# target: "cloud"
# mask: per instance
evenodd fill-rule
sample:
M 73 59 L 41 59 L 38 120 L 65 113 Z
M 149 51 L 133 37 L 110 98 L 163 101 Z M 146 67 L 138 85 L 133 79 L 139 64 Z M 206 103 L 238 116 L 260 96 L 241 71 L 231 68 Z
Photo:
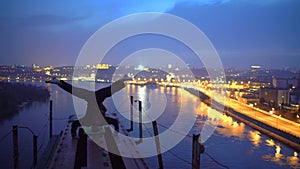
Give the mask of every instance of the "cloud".
M 47 14 L 49 15 L 43 14 L 39 15 L 35 15 L 25 18 L 22 23 L 23 26 L 48 26 L 63 25 L 73 23 L 77 21 L 80 21 L 86 19 L 83 17 L 67 17 L 63 16 L 53 15 Z
M 287 61 L 294 60 L 297 54 L 299 58 L 299 53 L 295 52 L 300 50 L 300 23 L 299 21 L 300 13 L 299 9 L 300 1 L 279 1 L 273 0 L 266 3 L 255 1 L 255 2 L 233 0 L 225 4 L 207 5 L 192 5 L 188 3 L 182 3 L 178 4 L 167 12 L 183 18 L 193 23 L 194 24 L 205 33 L 215 46 L 218 51 L 230 51 L 228 52 L 219 52 L 226 65 L 235 64 L 244 65 L 251 62 L 250 60 L 267 62 L 276 66 L 280 65 L 279 60 L 279 56 L 275 55 L 277 52 L 282 58 L 286 58 L 285 65 L 293 65 Z M 264 58 L 272 58 L 271 62 Z M 278 52 L 278 49 L 282 49 L 283 52 Z M 237 64 L 236 60 L 242 61 Z M 234 54 L 229 52 L 234 50 Z
M 267 55 L 272 56 L 274 49 L 281 48 L 288 53 L 292 53 L 300 49 L 299 42 L 300 37 L 299 6 L 300 1 L 294 0 L 172 0 L 152 0 L 154 1 L 144 0 L 139 1 L 129 0 L 124 1 L 116 0 L 105 1 L 91 0 L 86 1 L 78 0 L 66 0 L 60 1 L 46 0 L 42 1 L 30 0 L 23 0 L 13 4 L 10 0 L 0 0 L 0 19 L 1 37 L 0 44 L 4 46 L 0 54 L 13 63 L 20 62 L 32 62 L 34 56 L 39 56 L 42 63 L 47 58 L 54 58 L 59 56 L 60 59 L 65 58 L 65 62 L 73 62 L 75 57 L 81 46 L 91 34 L 105 24 L 120 17 L 138 12 L 165 12 L 173 14 L 186 19 L 200 28 L 203 32 L 207 34 L 217 48 L 222 51 L 234 51 L 234 54 L 223 52 L 229 64 L 240 56 L 251 57 L 250 55 L 258 55 L 253 57 L 261 58 L 260 51 L 266 51 L 261 55 Z M 230 59 L 231 56 L 236 56 L 235 59 Z M 54 61 L 49 59 L 49 63 Z
M 76 23 L 86 27 L 100 27 L 100 26 L 122 16 L 142 12 L 165 12 L 171 9 L 179 3 L 185 3 L 201 5 L 207 5 L 220 4 L 230 2 L 230 0 L 166 0 L 168 1 L 155 0 L 151 1 L 147 0 L 135 1 L 137 0 L 118 1 L 120 0 L 100 1 L 94 0 L 86 1 L 76 0 L 72 1 L 68 0 L 60 1 L 46 0 L 42 1 L 28 0 L 23 0 L 17 3 L 12 3 L 8 0 L 2 0 L 0 3 L 0 17 L 6 17 L 17 22 L 21 22 L 19 26 L 34 27 L 61 26 L 65 27 L 69 25 L 73 27 Z M 5 24 L 12 24 L 9 22 L 5 22 Z
M 233 0 L 231 1 L 242 3 L 251 4 L 262 5 L 262 6 L 275 4 L 282 3 L 289 3 L 293 1 L 298 1 L 296 0 Z

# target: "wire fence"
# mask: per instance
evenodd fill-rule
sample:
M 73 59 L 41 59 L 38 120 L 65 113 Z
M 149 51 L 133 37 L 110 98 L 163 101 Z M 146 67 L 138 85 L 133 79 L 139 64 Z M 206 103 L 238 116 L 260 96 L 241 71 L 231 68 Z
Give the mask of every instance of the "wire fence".
M 175 134 L 183 136 L 186 138 L 193 138 L 193 136 L 187 133 L 183 133 L 182 131 L 175 130 L 170 128 L 162 123 L 156 122 L 158 126 L 159 126 L 163 128 L 168 130 L 169 131 L 174 133 Z M 170 154 L 177 159 L 186 164 L 190 166 L 192 166 L 191 159 L 190 161 L 186 159 L 183 158 L 175 153 L 174 153 L 171 149 L 165 152 Z M 224 168 L 229 169 L 229 167 L 223 164 L 214 158 L 213 156 L 206 152 L 203 153 L 208 156 L 213 162 L 219 166 Z M 150 129 L 143 123 L 143 126 L 151 137 L 153 137 L 153 135 Z M 150 114 L 146 113 L 146 111 L 143 107 L 142 110 L 143 114 L 147 116 L 147 118 L 152 119 L 153 119 Z M 163 145 L 160 142 L 160 146 L 166 149 L 167 146 Z
M 12 130 L 9 131 L 4 135 L 0 138 L 0 143 L 6 139 L 12 132 Z
M 48 113 L 45 113 L 44 117 L 45 116 L 47 120 L 42 126 L 37 135 L 39 139 L 38 153 L 40 153 L 42 151 L 45 144 L 45 141 L 47 133 L 49 133 L 45 131 L 48 129 L 49 124 L 49 120 Z M 182 131 L 175 130 L 170 128 L 166 125 L 159 122 L 157 122 L 157 125 L 162 128 L 166 129 L 169 131 L 174 133 L 175 134 L 183 136 L 187 138 L 193 138 L 193 136 L 187 133 L 183 133 Z M 184 163 L 190 166 L 192 165 L 191 160 L 186 159 L 178 155 L 172 150 L 169 150 L 165 153 L 167 153 Z M 223 164 L 216 159 L 211 155 L 209 153 L 205 152 L 204 154 L 209 157 L 212 161 L 221 167 L 228 169 L 229 169 L 229 167 Z M 10 130 L 0 138 L 0 143 L 10 136 L 11 133 L 12 135 L 12 130 Z M 149 129 L 143 122 L 143 125 L 146 130 L 149 134 L 149 135 L 153 137 L 153 133 L 151 131 L 153 130 Z M 150 119 L 154 119 L 150 117 L 151 115 L 147 113 L 145 109 L 142 110 L 142 112 Z M 70 118 L 68 117 L 64 118 L 53 118 L 53 120 L 67 120 Z M 117 108 L 113 108 L 115 109 L 107 113 L 112 114 L 118 112 Z M 23 153 L 24 152 L 24 148 L 23 147 L 19 153 L 19 155 Z M 168 147 L 166 146 L 161 144 L 159 145 L 165 149 Z M 121 105 L 127 103 L 127 99 L 120 104 Z M 129 111 L 130 110 L 126 111 L 129 112 Z M 34 166 L 30 167 L 33 168 L 33 167 Z

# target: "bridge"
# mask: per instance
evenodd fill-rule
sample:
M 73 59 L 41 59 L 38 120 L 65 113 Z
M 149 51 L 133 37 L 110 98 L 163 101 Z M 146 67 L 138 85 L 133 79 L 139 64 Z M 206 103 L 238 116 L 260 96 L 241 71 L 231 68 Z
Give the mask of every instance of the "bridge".
M 40 160 L 39 164 L 36 169 L 42 169 L 46 168 L 53 169 L 78 169 L 82 168 L 95 169 L 124 169 L 128 168 L 133 169 L 150 169 L 149 165 L 148 165 L 144 159 L 140 158 L 128 158 L 124 157 L 111 153 L 98 145 L 90 138 L 97 139 L 109 150 L 112 149 L 119 151 L 125 151 L 130 148 L 130 149 L 134 148 L 134 144 L 129 142 L 126 140 L 114 140 L 112 137 L 113 132 L 109 126 L 104 126 L 95 134 L 89 134 L 89 136 L 85 135 L 82 128 L 79 132 L 79 136 L 75 138 L 71 136 L 71 123 L 68 123 L 65 129 L 61 132 L 60 136 L 53 136 L 53 137 Z M 124 134 L 125 130 L 121 128 L 120 132 Z M 118 143 L 126 144 L 120 147 Z M 110 141 L 108 145 L 107 141 Z M 138 149 L 136 152 L 138 153 Z

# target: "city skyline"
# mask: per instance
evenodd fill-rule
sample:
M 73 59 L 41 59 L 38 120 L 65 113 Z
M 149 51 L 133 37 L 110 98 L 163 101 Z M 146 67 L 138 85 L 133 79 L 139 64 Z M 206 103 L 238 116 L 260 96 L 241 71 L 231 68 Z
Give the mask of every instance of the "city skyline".
M 295 0 L 283 1 L 276 0 L 262 1 L 237 1 L 223 0 L 205 1 L 201 0 L 187 1 L 181 0 L 169 2 L 137 3 L 130 1 L 121 3 L 117 1 L 105 2 L 92 1 L 75 3 L 46 1 L 30 4 L 31 0 L 27 0 L 16 4 L 6 1 L 1 1 L 1 10 L 0 14 L 1 26 L 1 38 L 0 43 L 2 47 L 0 54 L 2 59 L 1 64 L 12 65 L 29 65 L 33 63 L 43 66 L 54 65 L 54 66 L 75 65 L 76 59 L 83 45 L 94 32 L 111 21 L 120 17 L 138 12 L 147 12 L 152 11 L 169 13 L 183 18 L 192 23 L 205 33 L 211 41 L 219 54 L 225 68 L 248 68 L 252 65 L 259 65 L 265 68 L 275 68 L 279 69 L 287 67 L 299 69 L 300 55 L 300 24 L 297 19 L 300 15 L 299 8 L 300 2 Z M 103 62 L 117 65 L 127 55 L 140 48 L 153 47 L 153 43 L 157 42 L 157 37 L 151 37 L 149 41 L 143 43 L 137 38 L 134 43 L 121 45 L 120 50 L 113 52 L 105 58 Z M 181 50 L 184 61 L 194 67 L 202 64 L 184 51 L 187 50 L 174 42 L 169 46 L 162 42 L 155 45 L 170 51 Z
M 175 64 L 177 63 L 171 64 L 172 63 L 158 65 L 144 64 L 146 65 L 140 64 L 131 64 L 125 65 L 115 64 L 106 62 L 104 62 L 94 64 L 78 65 L 49 65 L 51 64 L 45 65 L 41 65 L 36 63 L 22 64 L 0 64 L 0 67 L 15 68 L 17 67 L 22 68 L 28 68 L 45 70 L 59 68 L 77 68 L 98 69 L 107 69 L 110 67 L 115 67 L 132 68 L 137 70 L 156 69 L 174 69 L 174 70 L 179 68 L 190 69 L 201 69 L 205 70 L 210 69 L 215 69 L 213 68 L 207 68 L 204 66 L 192 66 L 189 64 L 184 65 L 182 64 Z M 226 71 L 251 71 L 254 67 L 258 70 L 267 71 L 272 70 L 285 71 L 294 73 L 298 73 L 300 72 L 300 68 L 282 67 L 274 68 L 264 67 L 260 65 L 251 65 L 248 67 L 241 67 L 243 68 L 235 67 L 224 67 L 225 72 Z

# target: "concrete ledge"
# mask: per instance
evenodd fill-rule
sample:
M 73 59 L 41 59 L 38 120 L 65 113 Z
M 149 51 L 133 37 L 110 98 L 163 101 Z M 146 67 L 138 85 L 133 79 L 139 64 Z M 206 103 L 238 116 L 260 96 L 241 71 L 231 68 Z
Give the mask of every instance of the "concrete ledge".
M 70 123 L 68 123 L 67 126 L 64 131 L 63 131 L 57 147 L 53 156 L 50 165 L 46 168 L 55 169 L 62 169 L 60 168 L 68 169 L 72 169 L 74 168 L 77 145 L 78 140 L 74 138 L 72 138 L 70 131 Z
M 38 164 L 36 168 L 39 169 L 44 169 L 48 168 L 52 160 L 52 158 L 58 145 L 58 144 L 60 137 L 59 135 L 53 135 L 44 151 L 39 160 Z

